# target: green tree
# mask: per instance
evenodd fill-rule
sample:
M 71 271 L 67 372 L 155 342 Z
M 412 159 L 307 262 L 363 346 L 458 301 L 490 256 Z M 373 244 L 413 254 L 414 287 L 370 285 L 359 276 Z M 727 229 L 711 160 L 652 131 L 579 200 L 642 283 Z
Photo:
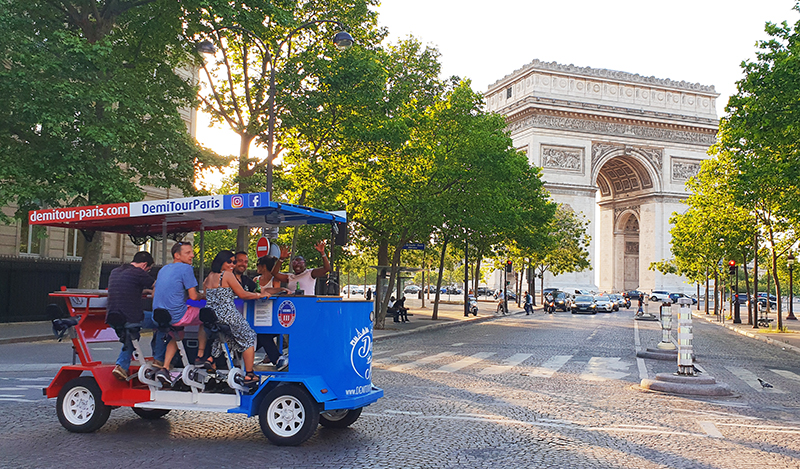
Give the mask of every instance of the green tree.
M 781 25 L 767 23 L 765 29 L 771 39 L 759 42 L 755 60 L 742 62 L 744 78 L 737 82 L 737 93 L 731 97 L 726 108 L 727 116 L 721 120 L 717 144 L 710 149 L 711 153 L 729 159 L 734 168 L 729 179 L 737 204 L 751 211 L 757 216 L 770 249 L 770 261 L 776 292 L 780 297 L 781 285 L 777 273 L 780 254 L 778 247 L 783 238 L 795 238 L 794 229 L 800 219 L 800 186 L 797 181 L 800 173 L 800 117 L 796 111 L 800 95 L 800 37 L 797 30 L 800 22 L 791 27 L 784 21 Z M 782 325 L 781 302 L 778 302 L 778 325 Z M 800 9 L 796 4 L 794 10 Z
M 339 54 L 330 40 L 343 24 L 366 45 L 380 41 L 382 32 L 376 29 L 376 13 L 369 8 L 377 4 L 374 0 L 339 0 L 323 2 L 308 0 L 277 2 L 265 0 L 251 0 L 241 3 L 218 0 L 208 0 L 190 15 L 189 28 L 195 42 L 209 41 L 215 45 L 217 51 L 211 62 L 201 64 L 206 79 L 200 93 L 202 108 L 211 115 L 213 121 L 225 124 L 240 137 L 237 180 L 239 193 L 248 193 L 255 185 L 271 187 L 274 161 L 285 150 L 283 140 L 290 138 L 286 134 L 298 123 L 310 118 L 309 113 L 318 113 L 318 95 L 325 92 L 325 76 Z M 267 157 L 261 161 L 250 156 L 252 142 L 266 149 Z M 240 249 L 247 244 L 247 228 L 241 227 L 236 241 Z M 280 199 L 277 194 L 270 194 L 274 200 Z M 319 135 L 320 141 L 325 142 L 325 135 Z
M 552 219 L 546 226 L 546 231 L 540 236 L 538 230 L 533 230 L 524 238 L 524 243 L 517 242 L 526 257 L 530 259 L 530 265 L 534 266 L 534 271 L 540 278 L 540 295 L 543 290 L 544 273 L 550 271 L 554 276 L 570 272 L 580 272 L 590 266 L 588 248 L 591 238 L 587 233 L 588 223 L 582 213 L 577 213 L 569 207 L 559 204 Z
M 181 41 L 183 9 L 190 4 L 163 0 L 124 2 L 113 0 L 82 1 L 0 0 L 0 157 L 0 205 L 16 204 L 21 219 L 33 208 L 97 204 L 141 200 L 145 185 L 191 191 L 195 165 L 207 158 L 190 137 L 178 110 L 192 106 L 196 93 L 191 79 L 178 73 L 189 57 Z M 82 261 L 79 286 L 89 288 L 98 287 L 103 241 L 102 233 L 86 233 L 88 241 Z

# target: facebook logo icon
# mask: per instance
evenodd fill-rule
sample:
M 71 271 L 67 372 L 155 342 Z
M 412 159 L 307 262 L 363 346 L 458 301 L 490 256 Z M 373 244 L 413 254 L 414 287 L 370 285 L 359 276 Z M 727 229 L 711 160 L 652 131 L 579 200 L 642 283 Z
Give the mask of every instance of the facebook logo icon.
M 260 207 L 261 203 L 261 194 L 252 194 L 250 195 L 249 206 L 252 207 Z

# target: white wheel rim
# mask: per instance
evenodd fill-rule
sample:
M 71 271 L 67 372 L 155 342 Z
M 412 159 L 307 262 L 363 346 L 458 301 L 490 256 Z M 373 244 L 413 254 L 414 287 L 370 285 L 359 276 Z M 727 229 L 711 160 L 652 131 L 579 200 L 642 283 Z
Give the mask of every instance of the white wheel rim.
M 285 395 L 277 398 L 270 404 L 267 415 L 267 419 L 270 430 L 281 437 L 290 437 L 298 433 L 301 429 L 306 419 L 306 413 L 303 405 L 296 397 L 289 395 Z
M 84 425 L 91 419 L 95 411 L 95 400 L 93 395 L 90 390 L 81 386 L 77 386 L 69 391 L 65 396 L 63 401 L 62 408 L 65 417 L 72 425 Z
M 333 421 L 337 421 L 341 420 L 347 416 L 350 410 L 342 409 L 337 410 L 333 410 L 324 412 L 323 414 L 327 420 Z

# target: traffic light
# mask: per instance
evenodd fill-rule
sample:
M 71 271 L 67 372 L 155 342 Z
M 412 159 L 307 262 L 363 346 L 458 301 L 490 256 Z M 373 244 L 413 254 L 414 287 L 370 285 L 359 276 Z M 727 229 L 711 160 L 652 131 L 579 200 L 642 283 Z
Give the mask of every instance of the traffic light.
M 734 260 L 730 260 L 728 264 L 729 266 L 729 273 L 732 277 L 733 276 L 737 274 L 737 268 L 736 261 Z
M 507 273 L 511 273 L 512 271 L 512 262 L 511 260 L 507 260 L 506 265 L 506 271 Z

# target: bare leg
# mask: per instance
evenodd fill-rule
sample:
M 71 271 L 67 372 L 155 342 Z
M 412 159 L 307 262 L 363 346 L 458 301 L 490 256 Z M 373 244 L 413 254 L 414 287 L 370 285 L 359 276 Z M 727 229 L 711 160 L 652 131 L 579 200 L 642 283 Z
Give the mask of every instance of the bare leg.
M 242 356 L 244 364 L 245 370 L 247 372 L 252 372 L 254 364 L 255 348 L 251 346 L 243 352 Z
M 167 345 L 165 356 L 164 364 L 164 368 L 168 370 L 170 369 L 172 361 L 174 357 L 178 350 L 176 340 L 178 339 L 173 338 Z

